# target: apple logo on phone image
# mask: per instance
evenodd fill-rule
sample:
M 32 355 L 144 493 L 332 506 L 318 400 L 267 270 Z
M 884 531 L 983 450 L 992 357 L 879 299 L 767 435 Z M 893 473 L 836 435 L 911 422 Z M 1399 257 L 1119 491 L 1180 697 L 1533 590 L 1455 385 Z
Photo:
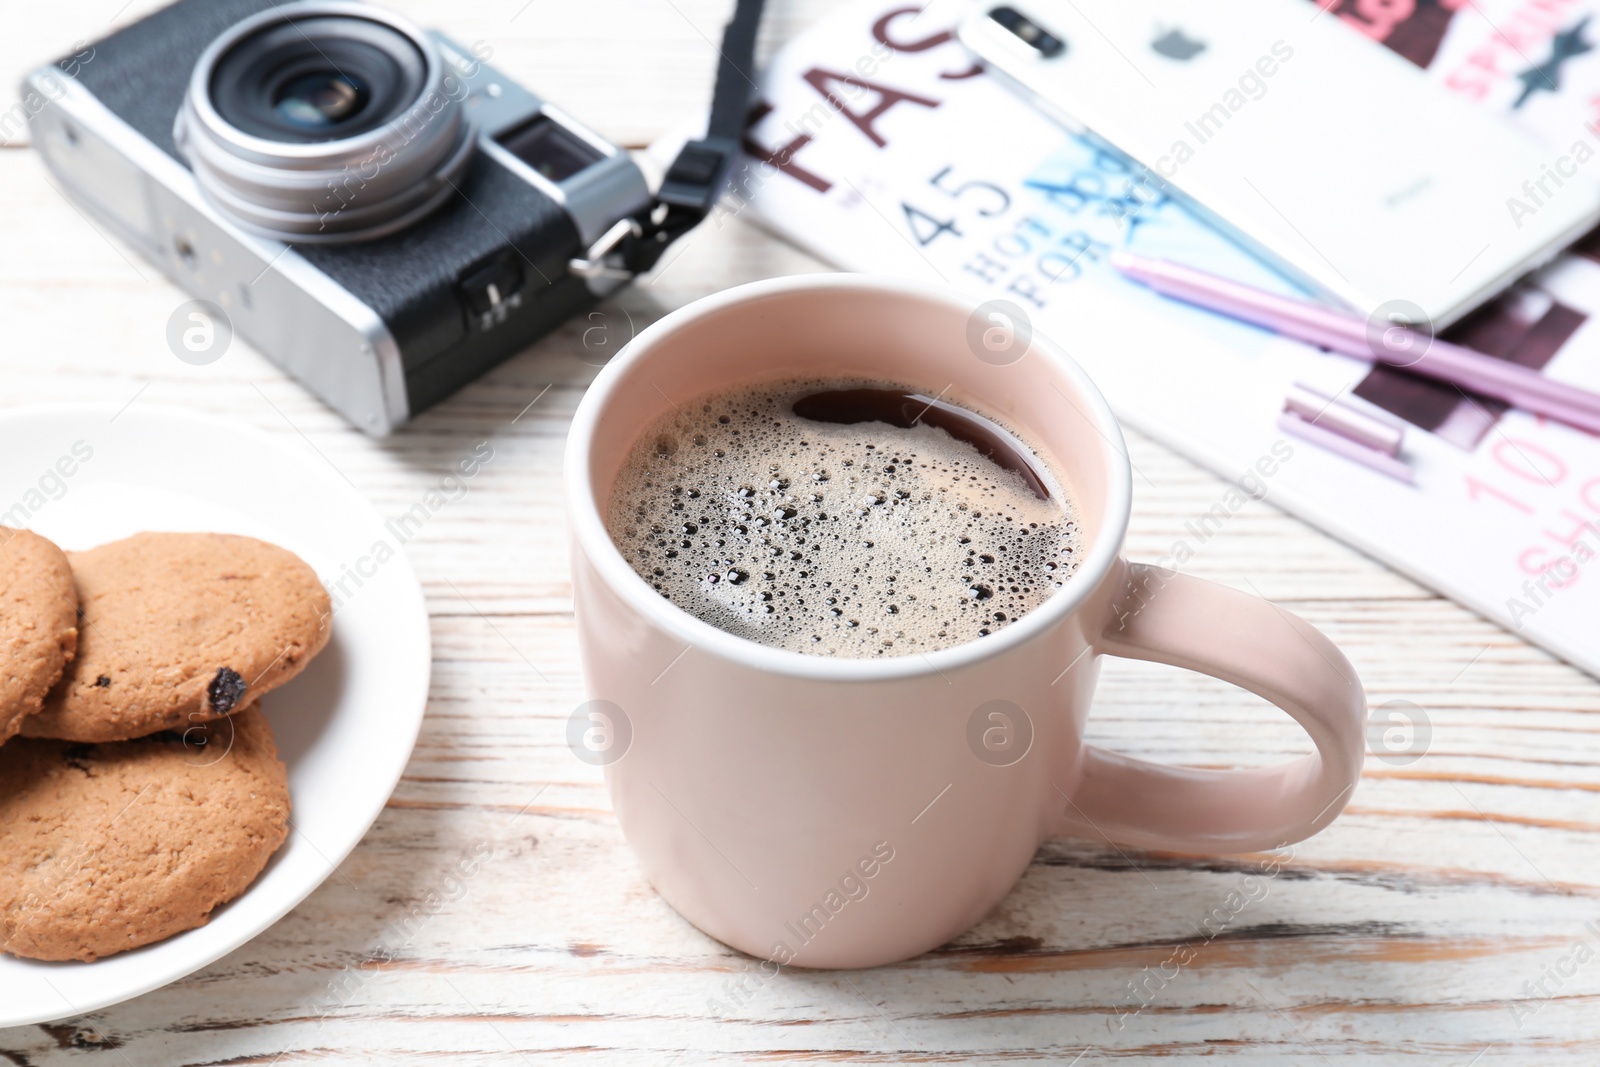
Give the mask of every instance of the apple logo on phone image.
M 1179 61 L 1187 61 L 1207 48 L 1205 42 L 1190 37 L 1178 28 L 1171 28 L 1157 33 L 1150 46 L 1153 51 L 1162 56 Z

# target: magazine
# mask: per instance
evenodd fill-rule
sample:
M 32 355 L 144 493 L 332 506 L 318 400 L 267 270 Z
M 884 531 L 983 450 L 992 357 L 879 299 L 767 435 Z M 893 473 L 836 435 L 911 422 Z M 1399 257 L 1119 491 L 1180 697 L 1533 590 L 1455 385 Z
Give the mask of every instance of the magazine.
M 1285 338 L 1167 299 L 1122 278 L 1107 263 L 1116 248 L 1171 259 L 1267 289 L 1301 296 L 1288 282 L 1149 185 L 1135 191 L 1135 166 L 1113 151 L 1068 134 L 987 75 L 953 35 L 970 2 L 937 0 L 927 6 L 877 1 L 847 3 L 781 49 L 763 74 L 733 207 L 840 268 L 916 277 L 1010 304 L 1087 368 L 1122 420 L 1240 486 L 1158 562 L 1177 568 L 1248 497 L 1266 499 L 1593 674 L 1600 668 L 1600 438 L 1454 389 Z M 1582 6 L 1436 0 L 1375 5 L 1327 0 L 1323 17 L 1340 18 L 1423 68 L 1436 83 L 1520 124 L 1550 147 L 1552 165 L 1600 171 L 1600 49 Z M 1600 235 L 1594 235 L 1441 335 L 1560 380 L 1600 390 Z M 1406 426 L 1404 457 L 1416 476 L 1410 485 L 1284 434 L 1278 424 L 1286 393 L 1301 383 Z

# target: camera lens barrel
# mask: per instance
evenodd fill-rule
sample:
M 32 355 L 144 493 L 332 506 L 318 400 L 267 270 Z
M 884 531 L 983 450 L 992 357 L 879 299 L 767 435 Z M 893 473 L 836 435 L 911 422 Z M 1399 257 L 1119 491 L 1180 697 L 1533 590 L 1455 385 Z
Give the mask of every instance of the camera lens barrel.
M 434 209 L 453 192 L 472 155 L 476 140 L 464 106 L 467 88 L 423 32 L 390 13 L 360 3 L 308 1 L 272 8 L 236 24 L 206 48 L 197 63 L 175 124 L 174 137 L 209 202 L 248 230 L 295 243 L 327 243 L 370 239 L 402 229 Z

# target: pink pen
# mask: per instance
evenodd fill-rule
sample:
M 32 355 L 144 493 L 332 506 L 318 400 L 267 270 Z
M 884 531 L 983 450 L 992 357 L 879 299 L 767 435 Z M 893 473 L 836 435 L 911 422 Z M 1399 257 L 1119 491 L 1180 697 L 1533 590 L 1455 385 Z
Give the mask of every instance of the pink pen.
M 1405 434 L 1403 428 L 1359 409 L 1348 403 L 1303 384 L 1296 383 L 1285 399 L 1284 409 L 1277 422 L 1280 430 L 1407 484 L 1416 484 L 1412 468 L 1401 458 Z
M 1536 371 L 1446 342 L 1397 324 L 1371 324 L 1355 316 L 1264 291 L 1173 262 L 1117 251 L 1110 256 L 1111 264 L 1124 275 L 1170 297 L 1353 357 L 1381 362 L 1418 375 L 1453 384 L 1465 391 L 1500 400 L 1513 406 L 1600 435 L 1600 394 L 1544 377 Z

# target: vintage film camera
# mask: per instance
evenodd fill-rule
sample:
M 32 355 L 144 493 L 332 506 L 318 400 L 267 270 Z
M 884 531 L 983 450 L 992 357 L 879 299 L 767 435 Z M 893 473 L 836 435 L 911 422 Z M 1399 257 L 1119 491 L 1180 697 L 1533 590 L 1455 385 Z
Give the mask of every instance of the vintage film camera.
M 22 89 L 35 144 L 69 197 L 195 296 L 222 308 L 233 328 L 361 429 L 379 436 L 391 431 L 654 264 L 664 247 L 710 212 L 735 157 L 761 0 L 741 0 L 727 32 L 708 135 L 685 146 L 656 194 L 628 154 L 486 64 L 486 47 L 464 47 L 363 2 L 181 0 L 27 77 Z

